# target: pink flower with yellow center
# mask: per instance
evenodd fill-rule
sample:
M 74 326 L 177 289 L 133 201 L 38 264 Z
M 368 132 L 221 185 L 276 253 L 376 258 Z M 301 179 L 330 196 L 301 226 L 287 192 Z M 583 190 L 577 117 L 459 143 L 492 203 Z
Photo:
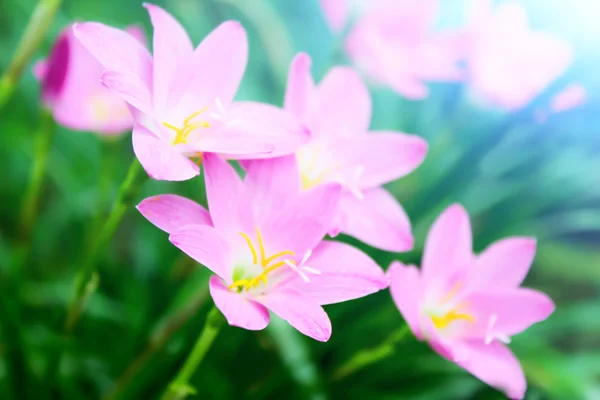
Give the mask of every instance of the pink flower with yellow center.
M 41 95 L 42 101 L 51 111 L 56 121 L 67 128 L 109 135 L 121 134 L 132 129 L 134 122 L 133 117 L 126 102 L 101 84 L 103 69 L 100 63 L 80 43 L 73 34 L 72 26 L 68 26 L 59 35 L 51 51 L 48 59 L 38 61 L 34 67 L 34 75 L 40 82 L 42 86 Z M 138 27 L 129 27 L 124 34 L 128 34 L 142 46 L 145 42 L 143 32 Z
M 545 294 L 535 290 L 520 287 L 533 261 L 536 249 L 536 239 L 516 237 L 504 239 L 493 244 L 479 255 L 473 254 L 471 229 L 468 214 L 460 205 L 453 205 L 444 211 L 434 223 L 428 235 L 420 271 L 414 266 L 405 266 L 398 262 L 393 263 L 388 272 L 391 284 L 390 288 L 394 301 L 413 332 L 419 339 L 428 341 L 433 349 L 488 384 L 505 392 L 510 398 L 519 399 L 524 397 L 526 389 L 526 380 L 519 362 L 507 346 L 512 336 L 523 331 L 533 324 L 545 320 L 553 311 L 555 307 L 551 299 Z
M 274 106 L 255 102 L 234 102 L 233 100 L 244 73 L 248 56 L 248 44 L 245 30 L 238 22 L 228 21 L 221 24 L 194 49 L 185 29 L 168 13 L 156 5 L 146 4 L 154 27 L 153 54 L 121 30 L 93 22 L 75 25 L 75 34 L 85 47 L 95 56 L 105 69 L 101 82 L 136 109 L 136 124 L 133 134 L 133 145 L 136 155 L 148 174 L 155 179 L 178 181 L 189 179 L 199 174 L 199 163 L 203 152 L 220 153 L 230 158 L 251 159 L 280 156 L 291 153 L 308 139 L 310 133 L 296 118 Z
M 290 156 L 253 162 L 248 168 L 245 180 L 241 180 L 233 168 L 216 155 L 206 154 L 204 160 L 207 194 L 210 213 L 192 201 L 173 195 L 157 196 L 146 199 L 137 207 L 141 213 L 158 227 L 170 233 L 170 241 L 191 257 L 211 270 L 215 275 L 210 280 L 210 291 L 215 304 L 225 316 L 229 324 L 251 330 L 265 329 L 269 322 L 269 310 L 287 321 L 302 333 L 320 341 L 327 341 L 331 333 L 331 322 L 321 306 L 362 297 L 387 287 L 387 278 L 381 268 L 363 252 L 346 244 L 323 240 L 336 214 L 341 192 L 340 185 L 335 183 L 325 184 L 304 192 L 300 190 L 299 176 L 294 158 Z

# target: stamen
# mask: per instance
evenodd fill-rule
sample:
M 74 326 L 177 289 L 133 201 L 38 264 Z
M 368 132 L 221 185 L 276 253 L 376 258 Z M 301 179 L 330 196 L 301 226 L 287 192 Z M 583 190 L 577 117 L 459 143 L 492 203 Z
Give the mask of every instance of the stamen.
M 475 322 L 475 318 L 468 314 L 452 311 L 448 312 L 448 313 L 441 317 L 437 316 L 431 316 L 431 319 L 436 328 L 441 329 L 445 328 L 453 322 L 460 319 L 465 320 L 472 323 Z
M 208 122 L 204 121 L 193 123 L 192 124 L 192 120 L 197 116 L 207 111 L 209 107 L 208 106 L 192 114 L 185 119 L 182 129 L 175 126 L 166 122 L 161 123 L 169 129 L 175 131 L 176 135 L 171 145 L 181 144 L 185 144 L 189 135 L 193 131 L 198 128 L 207 128 L 211 126 Z
M 253 264 L 255 264 L 256 265 L 258 261 L 257 258 L 257 254 L 256 250 L 253 245 L 249 237 L 249 236 L 242 232 L 239 232 L 239 233 L 246 241 L 252 253 L 253 257 Z
M 315 275 L 320 275 L 323 273 L 319 270 L 311 267 L 305 266 L 301 267 L 306 271 L 311 273 Z
M 267 263 L 265 261 L 265 252 L 264 245 L 263 243 L 261 234 L 259 229 L 256 229 L 257 234 L 257 238 L 260 250 L 261 261 L 261 265 L 264 267 L 268 266 L 267 265 Z
M 215 97 L 215 103 L 219 111 L 223 116 L 225 113 L 225 109 L 221 100 L 218 96 L 216 99 Z
M 265 266 L 267 265 L 274 260 L 279 257 L 286 255 L 294 256 L 296 254 L 292 251 L 290 250 L 286 250 L 281 252 L 280 252 L 273 255 L 262 261 L 263 264 L 261 265 Z
M 441 301 L 442 304 L 449 302 L 460 290 L 464 284 L 460 281 L 454 285 L 444 297 Z

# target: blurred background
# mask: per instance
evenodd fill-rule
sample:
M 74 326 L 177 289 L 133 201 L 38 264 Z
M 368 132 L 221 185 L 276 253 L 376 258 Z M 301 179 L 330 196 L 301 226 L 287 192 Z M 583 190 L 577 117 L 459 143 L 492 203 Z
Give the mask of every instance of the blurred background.
M 600 4 L 595 0 L 525 0 L 518 2 L 526 9 L 529 28 L 560 40 L 568 50 L 560 65 L 549 72 L 544 69 L 559 62 L 537 45 L 527 49 L 514 33 L 517 20 L 500 25 L 507 33 L 482 40 L 492 22 L 479 26 L 471 2 L 442 0 L 430 32 L 458 32 L 457 65 L 466 72 L 458 81 L 426 82 L 429 94 L 417 99 L 389 81 L 389 76 L 348 50 L 345 39 L 368 12 L 368 2 L 349 1 L 348 16 L 341 25 L 315 0 L 156 0 L 181 21 L 196 44 L 223 20 L 238 19 L 248 31 L 250 44 L 249 66 L 237 97 L 282 105 L 288 66 L 295 53 L 303 50 L 313 57 L 313 74 L 317 82 L 333 64 L 357 65 L 363 71 L 373 97 L 372 128 L 396 130 L 417 134 L 429 140 L 430 151 L 423 165 L 412 174 L 388 186 L 409 212 L 417 244 L 411 253 L 395 254 L 378 251 L 349 238 L 341 239 L 361 247 L 385 269 L 394 260 L 419 264 L 426 231 L 437 214 L 454 201 L 464 204 L 472 218 L 476 252 L 506 235 L 536 235 L 539 251 L 525 285 L 547 292 L 557 303 L 556 312 L 544 322 L 513 338 L 511 346 L 523 364 L 529 383 L 527 399 L 600 399 L 600 73 Z M 58 127 L 51 145 L 38 218 L 34 226 L 27 265 L 19 276 L 18 285 L 4 288 L 0 294 L 0 399 L 151 399 L 160 395 L 183 361 L 200 331 L 211 302 L 207 294 L 208 272 L 183 255 L 167 241 L 167 235 L 150 224 L 133 208 L 128 211 L 99 267 L 99 284 L 73 336 L 62 336 L 61 327 L 76 271 L 133 158 L 130 134 L 108 138 Z M 334 327 L 330 343 L 318 343 L 278 323 L 259 333 L 228 327 L 222 331 L 191 383 L 198 389 L 198 398 L 303 399 L 500 399 L 504 396 L 435 354 L 428 346 L 410 337 L 401 342 L 393 355 L 343 380 L 332 380 L 332 372 L 359 350 L 378 345 L 403 322 L 387 290 L 363 299 L 326 307 Z M 36 151 L 34 136 L 40 125 L 40 86 L 33 76 L 30 62 L 12 98 L 0 113 L 0 279 L 6 280 L 15 254 L 19 211 Z M 72 21 L 94 20 L 119 27 L 140 24 L 150 39 L 151 25 L 140 0 L 64 0 L 34 60 L 47 56 L 58 33 Z M 32 0 L 0 0 L 0 72 L 7 68 L 36 2 Z M 178 193 L 206 204 L 202 178 L 180 183 L 147 181 L 136 203 L 148 195 Z M 477 83 L 486 62 L 509 72 L 492 76 L 493 84 Z M 503 78 L 519 80 L 517 102 L 496 86 Z M 394 53 L 394 42 L 381 51 Z

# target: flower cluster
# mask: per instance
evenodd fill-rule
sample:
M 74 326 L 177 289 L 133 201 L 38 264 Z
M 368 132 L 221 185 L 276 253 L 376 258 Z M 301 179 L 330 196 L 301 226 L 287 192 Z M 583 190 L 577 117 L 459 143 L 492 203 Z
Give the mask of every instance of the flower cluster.
M 268 326 L 271 312 L 287 321 L 300 332 L 319 341 L 328 341 L 333 327 L 322 306 L 359 298 L 390 287 L 392 298 L 416 337 L 429 342 L 435 351 L 513 398 L 523 398 L 527 384 L 517 358 L 506 348 L 511 336 L 548 317 L 555 307 L 550 299 L 540 292 L 520 287 L 533 261 L 537 242 L 529 238 L 509 238 L 496 243 L 479 255 L 473 253 L 469 216 L 459 204 L 447 208 L 433 225 L 426 242 L 421 269 L 394 262 L 386 273 L 362 250 L 327 238 L 343 233 L 384 251 L 405 252 L 415 246 L 410 221 L 404 209 L 383 186 L 414 171 L 425 159 L 428 143 L 416 135 L 390 131 L 370 131 L 371 97 L 358 72 L 350 67 L 333 67 L 318 84 L 312 80 L 310 55 L 299 53 L 291 62 L 283 109 L 264 103 L 234 100 L 248 61 L 248 42 L 244 28 L 236 21 L 223 22 L 195 48 L 181 25 L 161 7 L 146 4 L 154 29 L 151 54 L 135 29 L 122 30 L 94 22 L 78 23 L 61 33 L 49 59 L 38 64 L 35 75 L 43 82 L 43 99 L 60 123 L 78 129 L 115 133 L 133 128 L 133 150 L 150 178 L 179 182 L 196 177 L 203 167 L 209 210 L 189 199 L 169 194 L 146 198 L 137 208 L 154 225 L 168 233 L 170 242 L 211 271 L 210 295 L 230 325 L 257 331 Z M 424 81 L 470 79 L 478 93 L 508 108 L 522 107 L 568 66 L 571 52 L 559 41 L 528 29 L 522 8 L 512 3 L 493 11 L 484 1 L 475 10 L 481 14 L 465 31 L 430 32 L 439 7 L 437 1 L 379 1 L 363 3 L 363 13 L 351 26 L 345 48 L 360 70 L 409 98 L 424 98 L 429 91 Z M 322 0 L 333 28 L 340 30 L 350 18 L 350 3 Z M 520 81 L 503 79 L 517 67 L 533 71 Z M 542 73 L 530 48 L 552 55 L 544 58 Z M 553 103 L 554 110 L 563 110 L 575 101 L 560 98 Z M 513 27 L 509 42 L 498 37 L 507 23 Z M 237 161 L 244 171 L 243 179 L 227 160 Z

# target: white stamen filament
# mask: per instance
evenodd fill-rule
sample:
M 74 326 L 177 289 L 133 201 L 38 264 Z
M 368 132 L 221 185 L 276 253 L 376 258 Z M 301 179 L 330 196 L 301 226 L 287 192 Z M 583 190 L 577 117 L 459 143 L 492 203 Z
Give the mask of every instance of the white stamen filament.
M 488 331 L 484 339 L 484 343 L 487 345 L 491 344 L 495 339 L 505 344 L 508 344 L 512 341 L 508 335 L 496 333 L 493 333 L 492 330 L 495 325 L 497 321 L 497 314 L 492 314 L 488 322 Z
M 308 250 L 303 257 L 299 265 L 296 265 L 294 261 L 289 259 L 284 260 L 285 263 L 303 279 L 307 283 L 311 282 L 309 278 L 304 271 L 308 272 L 314 275 L 320 275 L 322 271 L 305 265 L 306 261 L 311 257 L 312 251 Z

